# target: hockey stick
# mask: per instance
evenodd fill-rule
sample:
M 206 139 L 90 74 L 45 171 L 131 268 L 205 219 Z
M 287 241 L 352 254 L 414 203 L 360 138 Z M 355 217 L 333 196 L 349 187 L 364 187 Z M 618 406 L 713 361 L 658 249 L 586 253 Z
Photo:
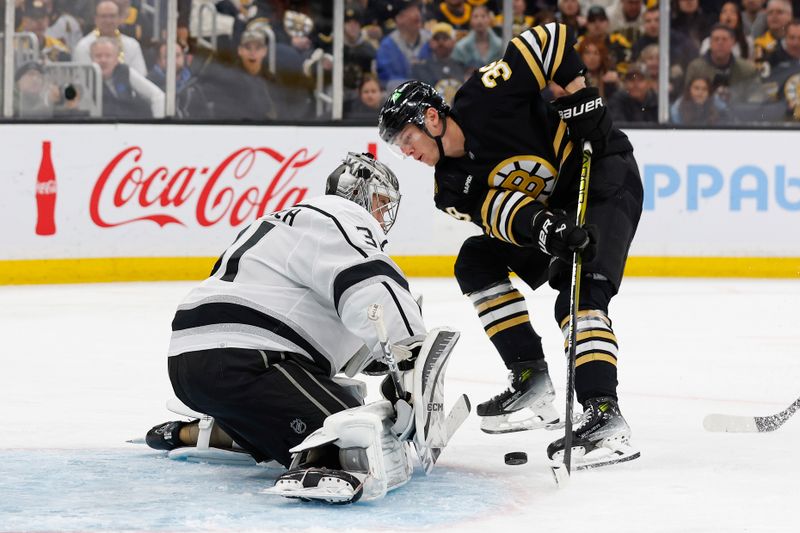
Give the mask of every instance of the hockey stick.
M 388 343 L 388 336 L 383 318 L 383 306 L 380 304 L 372 304 L 368 309 L 368 317 L 375 328 L 384 357 L 386 364 L 389 369 L 389 374 L 392 380 L 398 399 L 405 399 L 406 395 L 400 380 L 400 373 L 399 368 L 395 360 Z
M 580 252 L 576 251 L 573 255 L 571 284 L 570 291 L 570 316 L 568 342 L 568 354 L 565 419 L 565 427 L 563 465 L 551 467 L 556 482 L 560 487 L 568 480 L 571 472 L 572 430 L 573 422 L 572 418 L 574 391 L 577 332 L 577 316 L 579 307 L 580 282 L 582 266 L 582 260 Z M 590 175 L 592 148 L 590 142 L 586 141 L 583 146 L 582 163 L 579 185 L 576 215 L 576 226 L 583 227 L 588 198 L 588 187 Z
M 777 430 L 781 426 L 800 409 L 800 398 L 798 398 L 786 409 L 776 414 L 768 416 L 750 416 L 715 414 L 710 414 L 705 417 L 703 423 L 705 429 L 710 432 L 752 433 L 761 432 L 769 432 Z

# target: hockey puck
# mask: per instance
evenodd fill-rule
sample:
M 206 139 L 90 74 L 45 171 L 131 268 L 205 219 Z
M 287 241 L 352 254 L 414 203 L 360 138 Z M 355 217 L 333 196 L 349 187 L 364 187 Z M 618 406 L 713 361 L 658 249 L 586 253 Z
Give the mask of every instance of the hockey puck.
M 504 457 L 505 464 L 510 465 L 522 465 L 527 463 L 527 454 L 524 452 L 507 452 Z

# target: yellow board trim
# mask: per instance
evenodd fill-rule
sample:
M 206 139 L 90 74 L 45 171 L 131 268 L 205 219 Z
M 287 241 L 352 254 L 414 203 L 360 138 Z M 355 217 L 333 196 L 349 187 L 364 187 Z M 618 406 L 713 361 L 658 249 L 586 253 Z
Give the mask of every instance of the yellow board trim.
M 578 357 L 575 362 L 575 366 L 576 368 L 584 364 L 596 361 L 600 361 L 609 363 L 615 366 L 617 365 L 615 358 L 607 354 L 599 353 L 595 353 L 593 354 L 589 354 Z
M 216 257 L 131 257 L 125 258 L 54 259 L 22 260 L 0 260 L 0 285 L 151 281 L 201 280 L 207 277 L 216 261 Z M 699 277 L 722 278 L 773 278 L 800 279 L 800 257 L 629 257 L 624 275 L 634 277 Z M 409 277 L 454 277 L 455 256 L 392 256 L 400 267 Z
M 486 329 L 486 333 L 490 338 L 496 334 L 504 330 L 508 329 L 517 325 L 525 323 L 529 321 L 529 316 L 526 312 L 526 314 L 507 320 L 496 325 L 490 328 Z
M 545 87 L 546 83 L 543 73 L 525 44 L 521 42 L 518 36 L 511 41 L 518 49 L 528 64 L 529 67 L 536 79 L 540 90 Z

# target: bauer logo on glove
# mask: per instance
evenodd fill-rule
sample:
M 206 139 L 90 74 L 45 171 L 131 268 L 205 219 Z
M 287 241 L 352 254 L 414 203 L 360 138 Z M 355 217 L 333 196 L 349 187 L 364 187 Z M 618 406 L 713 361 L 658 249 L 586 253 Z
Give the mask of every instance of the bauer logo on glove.
M 602 98 L 598 96 L 595 100 L 591 100 L 587 102 L 582 102 L 577 106 L 557 110 L 561 119 L 566 121 L 571 118 L 579 116 L 604 106 Z

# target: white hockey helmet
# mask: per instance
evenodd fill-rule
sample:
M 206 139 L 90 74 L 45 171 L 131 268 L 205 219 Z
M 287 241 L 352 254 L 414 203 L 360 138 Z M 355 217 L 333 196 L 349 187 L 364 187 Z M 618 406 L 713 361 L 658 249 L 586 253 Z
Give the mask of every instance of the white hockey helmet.
M 384 164 L 376 160 L 372 154 L 349 152 L 343 162 L 327 177 L 326 194 L 332 194 L 351 200 L 364 208 L 373 215 L 387 233 L 395 222 L 400 201 L 399 182 L 393 171 Z

